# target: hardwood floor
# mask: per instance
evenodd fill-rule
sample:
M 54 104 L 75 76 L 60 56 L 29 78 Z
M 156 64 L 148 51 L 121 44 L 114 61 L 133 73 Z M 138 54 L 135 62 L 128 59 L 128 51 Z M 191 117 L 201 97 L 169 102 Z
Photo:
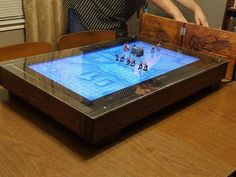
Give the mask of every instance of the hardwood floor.
M 103 146 L 92 147 L 88 145 L 76 135 L 31 106 L 17 98 L 8 94 L 7 90 L 0 87 L 0 177 L 69 177 L 73 176 L 110 177 L 141 177 L 146 176 L 169 177 L 193 177 L 197 176 L 204 177 L 216 176 L 222 177 L 226 177 L 236 169 L 236 81 L 222 86 L 222 88 L 212 93 L 207 91 L 203 91 L 174 105 L 152 115 L 145 119 L 126 128 L 122 132 L 121 137 Z

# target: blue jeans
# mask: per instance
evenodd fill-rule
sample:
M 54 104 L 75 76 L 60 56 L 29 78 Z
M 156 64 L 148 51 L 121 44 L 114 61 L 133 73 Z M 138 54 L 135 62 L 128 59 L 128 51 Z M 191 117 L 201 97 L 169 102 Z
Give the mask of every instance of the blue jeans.
M 68 20 L 67 29 L 67 33 L 73 33 L 82 31 L 86 31 L 86 29 L 83 25 L 80 19 L 80 17 L 75 9 L 70 8 L 69 10 L 68 8 Z

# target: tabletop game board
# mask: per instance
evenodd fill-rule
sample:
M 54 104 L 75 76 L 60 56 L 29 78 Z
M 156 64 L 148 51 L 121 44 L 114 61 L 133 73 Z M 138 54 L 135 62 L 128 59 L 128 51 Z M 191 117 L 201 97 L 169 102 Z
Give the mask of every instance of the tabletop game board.
M 160 47 L 156 47 L 148 43 L 141 41 L 136 41 L 128 44 L 130 48 L 128 51 L 124 49 L 124 45 L 120 45 L 112 48 L 104 49 L 79 55 L 46 62 L 29 65 L 30 68 L 48 78 L 58 83 L 91 101 L 107 95 L 130 86 L 141 83 L 145 81 L 161 75 L 199 60 L 198 58 L 190 56 Z M 132 53 L 131 47 L 142 48 L 144 52 L 144 56 L 137 56 Z M 148 68 L 144 69 L 144 65 L 148 66 Z M 132 61 L 136 63 L 132 65 Z

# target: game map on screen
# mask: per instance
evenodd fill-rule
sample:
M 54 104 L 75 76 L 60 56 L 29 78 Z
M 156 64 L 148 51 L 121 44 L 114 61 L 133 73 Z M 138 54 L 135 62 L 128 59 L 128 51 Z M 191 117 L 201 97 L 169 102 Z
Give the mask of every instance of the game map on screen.
M 151 44 L 141 41 L 136 41 L 109 48 L 103 49 L 75 56 L 28 65 L 29 68 L 49 79 L 80 95 L 90 101 L 92 101 L 115 92 L 123 89 L 143 82 L 161 75 L 184 66 L 200 60 L 197 58 L 163 48 L 159 45 L 154 46 Z

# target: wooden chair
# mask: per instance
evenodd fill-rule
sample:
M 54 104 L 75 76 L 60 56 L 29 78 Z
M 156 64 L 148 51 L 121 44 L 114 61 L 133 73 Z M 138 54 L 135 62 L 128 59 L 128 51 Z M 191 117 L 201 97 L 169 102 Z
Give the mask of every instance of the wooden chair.
M 116 35 L 114 31 L 106 30 L 102 31 L 86 31 L 74 33 L 68 34 L 61 36 L 58 40 L 58 47 L 60 50 L 84 46 L 96 43 L 108 41 L 117 39 L 116 38 Z
M 4 61 L 17 58 L 26 57 L 39 54 L 45 53 L 53 51 L 53 49 L 52 45 L 46 42 L 31 42 L 27 43 L 23 43 L 9 46 L 1 47 L 0 48 L 0 62 L 3 61 Z
M 18 58 L 26 57 L 39 54 L 47 53 L 53 51 L 53 48 L 51 44 L 46 42 L 32 42 L 28 43 L 23 43 L 9 46 L 1 47 L 0 48 L 0 62 Z M 0 69 L 0 85 L 2 81 L 1 71 L 1 67 Z M 1 62 L 0 64 L 1 66 Z

